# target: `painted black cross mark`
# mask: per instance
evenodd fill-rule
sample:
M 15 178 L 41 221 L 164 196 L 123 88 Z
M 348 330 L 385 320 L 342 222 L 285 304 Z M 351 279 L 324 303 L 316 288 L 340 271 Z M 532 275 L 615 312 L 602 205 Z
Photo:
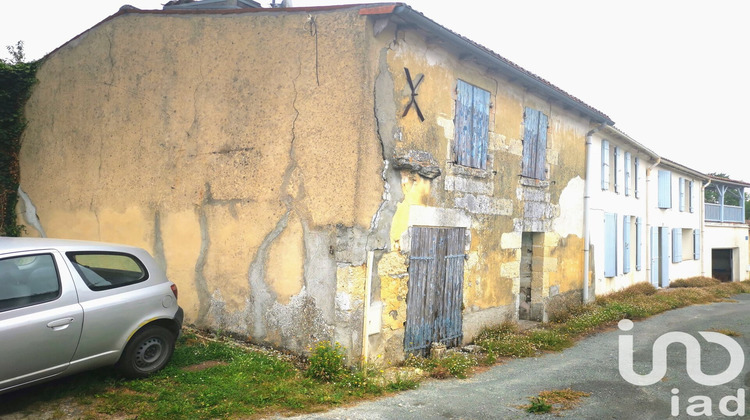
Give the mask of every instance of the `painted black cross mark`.
M 416 101 L 417 90 L 424 78 L 424 75 L 420 75 L 415 84 L 413 82 L 408 68 L 404 68 L 407 80 L 407 81 L 411 90 L 411 97 L 409 103 L 408 103 L 402 116 L 402 118 L 406 116 L 412 105 L 413 104 L 421 122 L 425 121 L 423 115 Z

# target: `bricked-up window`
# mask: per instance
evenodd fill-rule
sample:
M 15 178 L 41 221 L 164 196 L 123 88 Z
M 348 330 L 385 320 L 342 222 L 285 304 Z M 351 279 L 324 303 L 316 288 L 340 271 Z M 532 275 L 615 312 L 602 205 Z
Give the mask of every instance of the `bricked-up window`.
M 546 180 L 546 159 L 547 137 L 547 129 L 548 117 L 540 111 L 529 108 L 525 108 L 524 115 L 524 134 L 522 164 L 522 176 L 541 180 Z
M 455 124 L 455 146 L 456 164 L 464 166 L 481 169 L 486 169 L 487 163 L 487 158 L 489 123 L 489 113 L 490 93 L 487 91 L 458 79 Z

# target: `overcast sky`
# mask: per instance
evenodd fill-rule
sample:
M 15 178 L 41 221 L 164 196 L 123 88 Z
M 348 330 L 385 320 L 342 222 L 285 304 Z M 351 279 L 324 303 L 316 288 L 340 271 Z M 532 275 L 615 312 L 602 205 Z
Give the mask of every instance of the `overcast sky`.
M 620 130 L 665 157 L 702 172 L 725 172 L 733 178 L 750 182 L 750 136 L 745 125 L 750 114 L 750 3 L 746 0 L 493 0 L 458 1 L 413 0 L 406 3 L 444 26 L 487 47 L 608 115 Z M 0 0 L 0 46 L 13 45 L 19 40 L 24 40 L 27 59 L 40 58 L 118 10 L 121 5 L 129 4 L 142 9 L 160 9 L 165 0 Z M 368 1 L 293 0 L 294 6 L 360 3 Z M 0 57 L 9 57 L 3 47 Z M 271 1 L 261 1 L 267 7 Z

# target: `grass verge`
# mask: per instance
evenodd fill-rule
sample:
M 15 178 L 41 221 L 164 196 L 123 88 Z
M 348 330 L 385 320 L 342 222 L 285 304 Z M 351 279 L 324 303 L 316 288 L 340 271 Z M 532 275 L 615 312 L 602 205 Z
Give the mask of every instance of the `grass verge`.
M 334 406 L 416 387 L 417 380 L 403 379 L 388 382 L 376 381 L 379 372 L 372 369 L 341 370 L 343 361 L 332 356 L 339 349 L 331 345 L 315 370 L 300 368 L 298 362 L 277 352 L 251 350 L 228 341 L 209 340 L 188 332 L 180 339 L 172 359 L 166 368 L 150 378 L 139 380 L 123 380 L 108 368 L 73 376 L 10 394 L 0 396 L 0 414 L 16 412 L 45 413 L 54 418 L 65 417 L 94 419 L 116 417 L 147 419 L 182 419 L 255 418 L 278 414 L 289 414 L 319 411 Z M 337 375 L 319 380 L 320 372 L 334 369 Z M 67 405 L 70 412 L 60 412 L 60 405 Z
M 750 293 L 750 281 L 723 283 L 704 278 L 693 278 L 680 281 L 681 287 L 658 290 L 648 283 L 641 283 L 612 294 L 598 298 L 596 302 L 587 304 L 569 305 L 562 311 L 555 313 L 552 320 L 540 329 L 521 331 L 512 323 L 507 323 L 495 328 L 484 330 L 475 341 L 489 355 L 484 359 L 491 362 L 500 357 L 529 357 L 544 351 L 558 351 L 571 346 L 578 339 L 588 334 L 613 325 L 621 319 L 641 319 L 661 313 L 665 311 L 695 304 L 702 304 L 723 301 L 735 294 Z

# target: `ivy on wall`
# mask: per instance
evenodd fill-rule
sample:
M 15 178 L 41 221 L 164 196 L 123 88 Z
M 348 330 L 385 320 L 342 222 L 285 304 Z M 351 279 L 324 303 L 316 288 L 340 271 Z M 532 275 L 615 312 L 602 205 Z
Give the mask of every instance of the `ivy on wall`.
M 18 160 L 21 136 L 25 128 L 24 108 L 32 87 L 36 81 L 35 76 L 39 62 L 23 62 L 22 44 L 20 42 L 15 52 L 8 48 L 13 57 L 13 61 L 0 60 L 0 236 L 19 236 L 25 228 L 17 223 L 16 205 L 18 200 L 19 177 L 20 173 Z

